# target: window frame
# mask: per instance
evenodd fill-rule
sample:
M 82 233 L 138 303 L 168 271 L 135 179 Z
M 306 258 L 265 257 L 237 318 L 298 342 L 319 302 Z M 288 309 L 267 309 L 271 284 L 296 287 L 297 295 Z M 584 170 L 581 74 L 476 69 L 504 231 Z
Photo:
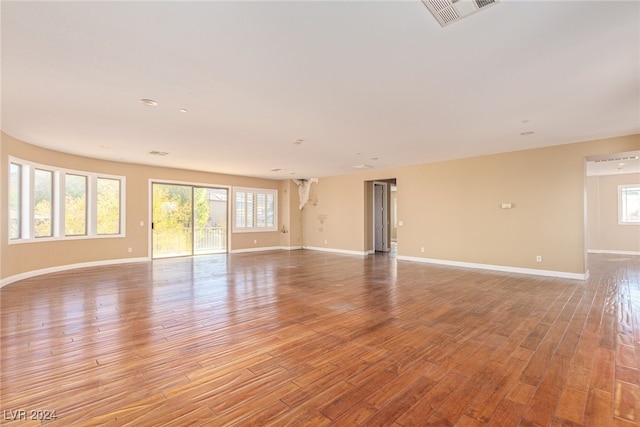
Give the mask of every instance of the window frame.
M 18 181 L 19 201 L 18 209 L 20 228 L 19 237 L 12 237 L 9 232 L 7 238 L 9 244 L 18 244 L 39 242 L 104 238 L 119 238 L 126 237 L 126 177 L 115 175 L 69 169 L 43 164 L 9 156 L 9 163 L 19 167 Z M 119 234 L 98 234 L 97 227 L 97 179 L 109 179 L 119 181 L 120 185 L 119 204 Z M 86 233 L 82 235 L 66 235 L 65 225 L 66 195 L 66 175 L 76 175 L 86 178 Z M 52 172 L 53 181 L 52 186 L 52 236 L 35 237 L 35 170 L 43 170 Z M 11 178 L 11 168 L 9 168 L 7 177 Z M 8 194 L 10 198 L 12 188 L 8 188 Z M 10 215 L 12 206 L 8 206 Z
M 241 187 L 233 187 L 232 192 L 232 208 L 233 222 L 232 233 L 259 232 L 269 232 L 278 231 L 278 190 L 274 189 L 268 189 Z M 244 225 L 238 225 L 239 220 L 238 216 L 237 197 L 238 193 L 247 194 L 252 194 L 252 206 L 251 213 L 245 211 L 244 220 Z M 260 209 L 258 202 L 262 195 L 265 201 L 264 212 L 265 226 L 258 226 L 259 217 L 258 213 Z M 271 211 L 267 210 L 269 197 L 270 195 L 273 199 L 273 208 Z M 269 212 L 272 212 L 273 218 L 273 225 L 267 225 L 267 218 L 270 217 Z M 250 218 L 251 224 L 247 223 Z
M 627 205 L 626 200 L 625 190 L 629 188 L 636 189 L 640 192 L 640 184 L 622 184 L 618 186 L 618 225 L 640 225 L 640 219 L 631 221 L 625 220 L 626 214 L 625 210 Z

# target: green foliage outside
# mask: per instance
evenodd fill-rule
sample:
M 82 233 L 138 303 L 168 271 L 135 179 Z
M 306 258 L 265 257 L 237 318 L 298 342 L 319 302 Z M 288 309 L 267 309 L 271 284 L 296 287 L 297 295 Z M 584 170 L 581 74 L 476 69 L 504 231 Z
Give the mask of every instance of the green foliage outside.
M 103 235 L 116 234 L 120 233 L 121 214 L 120 201 L 120 180 L 99 178 L 97 181 L 97 235 Z
M 153 236 L 154 256 L 170 255 L 191 254 L 193 249 L 192 245 L 199 247 L 199 242 L 192 242 L 193 229 L 199 231 L 205 228 L 210 216 L 210 202 L 208 196 L 207 189 L 188 186 L 176 185 L 153 184 L 153 219 L 154 223 Z M 203 238 L 201 234 L 196 234 L 198 239 Z M 193 206 L 192 203 L 192 190 L 193 192 Z

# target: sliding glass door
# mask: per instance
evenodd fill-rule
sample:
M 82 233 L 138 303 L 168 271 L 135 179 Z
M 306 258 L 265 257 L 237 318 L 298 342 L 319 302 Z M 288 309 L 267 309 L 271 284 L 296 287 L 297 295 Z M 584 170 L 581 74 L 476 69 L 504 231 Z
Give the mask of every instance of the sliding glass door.
M 225 253 L 227 249 L 227 189 L 201 187 L 179 184 L 152 183 L 152 242 L 153 258 L 188 256 L 196 254 Z
M 194 191 L 195 207 L 194 212 L 195 218 L 194 225 L 194 254 L 223 253 L 227 251 L 227 189 L 194 187 Z

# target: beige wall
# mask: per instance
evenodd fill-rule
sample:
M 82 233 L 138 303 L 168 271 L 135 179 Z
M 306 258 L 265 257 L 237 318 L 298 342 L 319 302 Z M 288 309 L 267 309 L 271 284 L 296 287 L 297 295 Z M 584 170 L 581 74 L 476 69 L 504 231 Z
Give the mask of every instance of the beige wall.
M 341 176 L 322 178 L 311 186 L 309 201 L 301 213 L 298 209 L 297 187 L 289 181 L 274 181 L 88 159 L 35 147 L 2 134 L 1 170 L 6 171 L 8 155 L 58 167 L 127 176 L 127 236 L 115 239 L 92 239 L 7 245 L 7 220 L 0 221 L 0 279 L 27 272 L 59 266 L 108 260 L 148 257 L 149 179 L 229 186 L 235 185 L 279 189 L 279 227 L 285 226 L 289 232 L 233 234 L 231 244 L 233 250 L 277 247 L 306 247 L 364 254 L 372 245 L 371 198 L 368 181 L 397 179 L 398 220 L 404 223 L 397 229 L 398 255 L 407 258 L 449 261 L 583 274 L 587 271 L 585 256 L 585 156 L 640 150 L 640 135 L 622 137 L 523 151 L 382 170 L 372 170 Z M 7 189 L 3 183 L 0 195 L 2 216 L 7 212 Z M 500 203 L 513 203 L 513 209 L 500 209 Z M 535 262 L 536 255 L 543 255 L 543 263 Z M 127 253 L 128 246 L 134 248 L 133 253 Z
M 365 249 L 366 241 L 365 228 L 368 228 L 369 221 L 365 209 L 367 198 L 365 191 L 367 184 L 361 179 L 350 175 L 336 177 L 320 178 L 318 183 L 311 184 L 309 201 L 303 210 L 303 245 L 308 247 L 337 250 L 355 250 L 362 253 Z
M 0 167 L 4 172 L 7 168 L 9 155 L 25 160 L 61 168 L 83 171 L 126 176 L 126 237 L 115 238 L 86 239 L 14 244 L 9 245 L 6 239 L 7 233 L 7 221 L 2 220 L 0 230 L 0 259 L 0 280 L 24 273 L 61 266 L 106 261 L 145 258 L 150 256 L 149 249 L 150 236 L 149 223 L 149 180 L 158 180 L 224 186 L 240 186 L 281 190 L 281 181 L 251 178 L 192 171 L 113 162 L 81 157 L 44 149 L 22 142 L 2 133 L 2 147 Z M 277 247 L 281 246 L 281 231 L 254 233 L 234 233 L 231 237 L 230 246 L 232 250 L 241 250 Z M 6 179 L 3 171 L 0 203 L 3 217 L 8 210 L 8 201 Z M 285 224 L 279 214 L 279 227 L 285 225 L 288 229 L 290 224 Z M 284 198 L 280 190 L 279 201 Z M 132 248 L 134 252 L 128 253 L 128 248 Z M 145 225 L 140 226 L 141 220 Z
M 619 225 L 618 220 L 618 186 L 626 184 L 640 184 L 640 174 L 625 174 L 601 176 L 592 176 L 587 178 L 587 193 L 588 209 L 587 218 L 587 234 L 588 250 L 598 252 L 623 252 L 640 253 L 640 225 Z
M 299 198 L 297 185 L 291 180 L 284 180 L 280 182 L 279 212 L 279 216 L 281 220 L 280 231 L 280 246 L 287 248 L 293 248 L 298 249 L 302 247 L 302 214 L 299 208 Z
M 315 202 L 304 211 L 304 245 L 310 247 L 328 247 L 343 251 L 363 253 L 368 249 L 369 220 L 363 207 L 367 200 L 362 182 L 397 178 L 398 220 L 404 223 L 398 227 L 398 255 L 403 257 L 562 272 L 580 275 L 586 273 L 585 248 L 585 156 L 635 150 L 640 149 L 640 135 L 629 136 L 530 150 L 376 171 L 370 171 L 322 179 L 313 187 Z M 513 203 L 513 209 L 500 209 L 501 203 Z M 536 262 L 537 254 L 543 257 L 543 263 Z

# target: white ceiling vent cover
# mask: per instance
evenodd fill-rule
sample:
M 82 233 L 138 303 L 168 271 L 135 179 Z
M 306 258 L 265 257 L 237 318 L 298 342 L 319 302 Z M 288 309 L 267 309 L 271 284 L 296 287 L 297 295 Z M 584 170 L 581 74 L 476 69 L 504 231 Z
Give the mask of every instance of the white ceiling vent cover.
M 499 2 L 499 0 L 421 0 L 435 17 L 442 27 L 444 27 L 482 10 L 486 9 Z

